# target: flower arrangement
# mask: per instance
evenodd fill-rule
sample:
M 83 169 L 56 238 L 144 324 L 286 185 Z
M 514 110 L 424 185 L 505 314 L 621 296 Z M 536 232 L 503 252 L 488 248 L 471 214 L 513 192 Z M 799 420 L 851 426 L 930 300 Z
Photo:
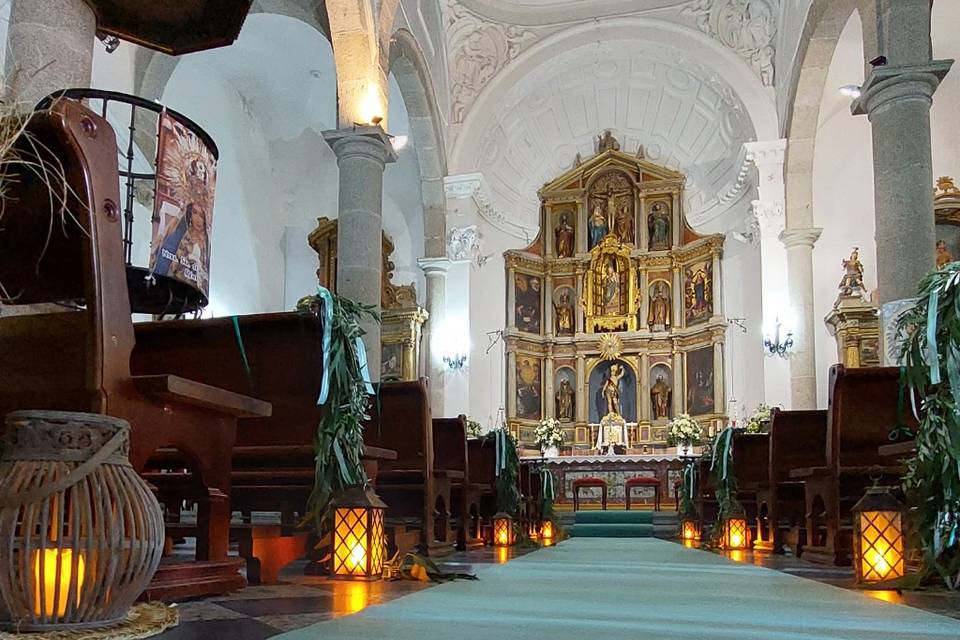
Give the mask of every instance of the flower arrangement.
M 481 423 L 478 421 L 468 418 L 467 421 L 467 431 L 466 436 L 474 438 L 478 438 L 482 435 L 483 431 Z
M 669 445 L 693 445 L 699 442 L 703 435 L 703 430 L 699 423 L 692 417 L 688 414 L 684 413 L 671 420 L 668 425 L 668 436 L 667 441 Z
M 562 445 L 564 441 L 564 436 L 560 421 L 553 418 L 548 418 L 541 421 L 539 425 L 535 428 L 535 443 L 543 450 L 549 447 L 558 447 Z
M 771 419 L 772 408 L 762 403 L 757 406 L 752 415 L 748 418 L 744 429 L 749 433 L 761 433 L 766 431 L 769 427 L 769 423 Z

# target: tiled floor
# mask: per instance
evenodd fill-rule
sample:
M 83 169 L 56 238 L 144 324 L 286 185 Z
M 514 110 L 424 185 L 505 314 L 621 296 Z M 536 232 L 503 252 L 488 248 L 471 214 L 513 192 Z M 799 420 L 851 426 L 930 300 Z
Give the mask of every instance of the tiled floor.
M 179 626 L 155 637 L 159 640 L 261 640 L 291 630 L 356 612 L 370 605 L 378 604 L 433 586 L 429 583 L 409 581 L 351 582 L 302 575 L 303 563 L 290 565 L 283 573 L 280 584 L 248 587 L 240 591 L 222 596 L 179 603 L 181 621 Z M 436 560 L 441 569 L 469 574 L 473 565 L 506 561 L 531 550 L 518 548 L 507 550 L 484 548 L 455 554 Z

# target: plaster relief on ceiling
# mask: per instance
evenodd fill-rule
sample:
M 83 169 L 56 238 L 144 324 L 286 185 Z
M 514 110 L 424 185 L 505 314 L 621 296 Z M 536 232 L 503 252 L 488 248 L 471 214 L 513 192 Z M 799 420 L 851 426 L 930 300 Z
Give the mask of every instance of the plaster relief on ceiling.
M 466 113 L 484 87 L 496 73 L 513 60 L 538 37 L 532 30 L 514 25 L 506 25 L 488 21 L 473 13 L 454 0 L 446 0 L 446 26 L 452 100 L 453 123 L 462 123 Z
M 699 29 L 734 51 L 751 65 L 758 74 L 764 86 L 773 86 L 775 79 L 775 57 L 776 53 L 774 44 L 777 28 L 777 17 L 779 5 L 777 0 L 692 0 L 681 10 L 684 15 L 693 16 Z

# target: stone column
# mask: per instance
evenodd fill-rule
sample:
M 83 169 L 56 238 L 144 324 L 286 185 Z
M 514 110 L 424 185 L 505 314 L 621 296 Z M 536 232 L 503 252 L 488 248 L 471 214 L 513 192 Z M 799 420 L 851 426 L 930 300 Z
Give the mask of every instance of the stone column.
M 554 328 L 555 324 L 554 320 L 553 279 L 552 275 L 548 274 L 544 277 L 545 286 L 542 293 L 543 307 L 544 329 L 543 333 L 548 338 L 552 338 L 554 334 Z
M 378 125 L 347 129 L 329 130 L 323 133 L 324 138 L 337 156 L 339 171 L 338 246 L 337 294 L 380 309 L 382 289 L 381 275 L 382 255 L 382 183 L 385 164 L 397 159 L 388 136 Z M 380 323 L 364 318 L 360 324 L 366 333 L 364 339 L 371 378 L 379 381 L 381 364 Z
M 752 216 L 751 227 L 760 236 L 753 241 L 759 243 L 761 266 L 762 327 L 774 326 L 778 315 L 786 318 L 789 302 L 787 287 L 787 262 L 786 249 L 778 239 L 785 226 L 785 190 L 784 167 L 786 139 L 745 143 L 746 157 L 757 167 L 757 181 L 758 199 L 752 202 Z M 777 357 L 765 357 L 762 381 L 764 402 L 770 406 L 780 406 L 790 409 L 790 373 L 788 360 Z
M 681 270 L 679 265 L 673 266 L 673 285 L 672 289 L 673 297 L 672 311 L 673 317 L 673 323 L 672 328 L 677 329 L 683 327 L 683 298 Z
M 683 412 L 684 397 L 685 393 L 685 379 L 683 367 L 684 365 L 684 354 L 678 351 L 674 351 L 673 356 L 673 382 L 672 405 L 672 416 L 675 417 Z
M 581 355 L 577 355 L 576 362 L 577 390 L 575 411 L 577 423 L 586 423 L 588 419 L 588 401 L 587 384 L 585 362 L 585 356 Z
M 650 285 L 648 272 L 645 267 L 640 272 L 639 284 L 641 297 L 640 312 L 638 327 L 638 331 L 648 331 L 650 327 L 648 326 L 649 303 L 649 293 Z
M 817 409 L 817 387 L 815 353 L 815 337 L 812 254 L 814 244 L 823 230 L 816 228 L 803 229 L 788 229 L 782 232 L 780 237 L 787 250 L 788 288 L 790 299 L 790 318 L 792 326 L 794 343 L 793 353 L 790 359 L 791 389 L 791 410 Z
M 22 102 L 25 108 L 30 108 L 42 98 L 57 90 L 75 87 L 89 87 L 95 38 L 96 20 L 93 12 L 84 0 L 11 0 L 6 49 L 5 70 L 6 80 L 15 100 Z
M 638 228 L 639 246 L 642 250 L 646 250 L 649 246 L 649 231 L 647 222 L 648 206 L 645 196 L 641 195 L 637 201 L 637 211 L 636 220 Z
M 440 352 L 441 332 L 445 330 L 444 326 L 446 313 L 446 282 L 450 261 L 446 258 L 420 258 L 418 262 L 425 275 L 425 304 L 429 316 L 426 326 L 423 351 L 429 383 L 431 406 L 435 416 L 444 415 L 444 375 L 447 369 L 442 360 L 444 354 Z

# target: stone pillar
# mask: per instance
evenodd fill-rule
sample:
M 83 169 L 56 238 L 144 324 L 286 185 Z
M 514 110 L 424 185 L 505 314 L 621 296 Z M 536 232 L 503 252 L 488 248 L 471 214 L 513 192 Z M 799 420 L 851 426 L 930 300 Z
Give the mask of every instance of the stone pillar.
M 677 329 L 684 326 L 683 307 L 683 300 L 682 279 L 681 270 L 679 265 L 673 266 L 673 288 L 672 286 L 673 302 L 672 307 L 673 321 L 672 328 Z
M 90 83 L 96 24 L 94 13 L 84 0 L 11 0 L 6 49 L 5 68 L 6 80 L 15 100 L 22 102 L 25 108 L 30 108 L 42 98 L 57 90 L 75 87 L 89 87 Z
M 722 282 L 721 261 L 719 249 L 714 249 L 712 256 L 712 271 L 713 275 L 712 279 L 713 297 L 713 318 L 719 319 L 723 319 L 723 305 Z
M 863 31 L 874 36 L 877 51 L 886 57 L 886 64 L 871 69 L 852 108 L 854 115 L 868 115 L 872 130 L 875 198 L 875 230 L 878 288 L 882 324 L 894 321 L 904 305 L 917 295 L 918 285 L 925 275 L 935 267 L 935 231 L 933 209 L 930 109 L 934 92 L 952 66 L 953 60 L 933 60 L 930 34 L 931 4 L 928 0 L 877 0 L 874 19 L 876 30 Z M 882 325 L 881 333 L 887 335 Z
M 813 280 L 812 256 L 814 244 L 823 230 L 816 228 L 804 229 L 788 229 L 782 232 L 780 237 L 787 250 L 788 288 L 790 299 L 789 321 L 792 325 L 794 344 L 793 353 L 790 359 L 791 389 L 791 410 L 817 409 L 817 396 Z
M 325 131 L 322 135 L 337 156 L 339 172 L 338 251 L 337 294 L 380 309 L 382 289 L 381 273 L 382 257 L 382 183 L 385 164 L 397 159 L 388 136 L 378 125 Z M 366 333 L 364 339 L 371 378 L 379 381 L 381 364 L 380 323 L 366 318 L 360 322 Z
M 637 209 L 638 213 L 636 219 L 638 228 L 639 244 L 639 248 L 646 251 L 649 246 L 649 231 L 647 222 L 648 210 L 648 202 L 642 194 L 637 201 Z
M 674 351 L 673 356 L 673 374 L 672 415 L 675 417 L 684 412 L 685 379 L 683 367 L 684 365 L 684 354 L 678 351 Z
M 778 239 L 785 227 L 785 192 L 784 167 L 786 139 L 745 143 L 746 157 L 756 166 L 758 174 L 757 185 L 759 199 L 752 202 L 753 229 L 759 233 L 758 243 L 760 251 L 761 267 L 762 327 L 774 326 L 778 316 L 786 319 L 789 305 L 789 297 L 786 285 L 787 279 L 787 262 L 786 249 Z M 768 406 L 780 406 L 790 409 L 790 373 L 788 360 L 777 357 L 765 357 L 764 362 L 762 398 Z
M 673 246 L 676 247 L 680 246 L 682 242 L 682 228 L 684 217 L 680 215 L 682 204 L 679 191 L 672 192 L 672 202 L 673 206 L 672 211 L 671 222 L 673 234 Z
M 575 411 L 577 423 L 586 423 L 588 419 L 588 402 L 587 383 L 585 363 L 585 356 L 581 355 L 577 355 L 576 362 L 577 390 Z
M 423 351 L 429 383 L 431 407 L 435 416 L 444 416 L 444 375 L 448 368 L 442 360 L 441 346 L 441 332 L 445 330 L 446 302 L 446 282 L 450 261 L 446 258 L 421 258 L 418 262 L 425 275 L 425 304 L 429 316 L 426 326 Z

